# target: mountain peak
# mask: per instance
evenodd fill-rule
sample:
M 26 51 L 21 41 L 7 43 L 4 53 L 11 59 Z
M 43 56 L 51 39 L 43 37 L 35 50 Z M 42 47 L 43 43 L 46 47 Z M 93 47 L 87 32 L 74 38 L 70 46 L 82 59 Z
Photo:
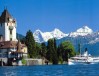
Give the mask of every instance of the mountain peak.
M 86 25 L 84 26 L 82 27 L 84 28 L 90 28 Z
M 44 41 L 42 37 L 42 31 L 38 29 L 33 33 L 33 34 L 35 41 L 40 43 Z
M 83 27 L 78 29 L 76 32 L 85 33 L 92 33 L 94 31 L 87 26 L 83 26 Z
M 84 26 L 82 27 L 76 30 L 78 31 L 74 32 L 72 32 L 71 31 L 70 36 L 76 37 L 77 36 L 84 36 L 90 34 L 94 33 L 92 32 L 94 31 L 87 26 Z
M 39 29 L 34 32 L 33 34 L 36 41 L 37 42 L 41 42 L 42 39 L 42 43 L 44 40 L 45 42 L 52 38 L 60 39 L 67 36 L 67 34 L 63 33 L 63 32 L 56 28 L 51 32 L 41 32 Z M 41 40 L 40 41 L 40 39 L 41 39 Z
M 86 30 L 91 29 L 87 26 L 83 26 L 82 29 Z
M 38 29 L 34 32 L 43 32 L 39 29 Z
M 56 33 L 56 34 L 60 33 L 64 33 L 63 32 L 56 28 L 52 31 L 52 33 Z
M 61 31 L 57 28 L 55 28 L 54 31 Z
M 55 27 L 54 31 L 51 32 L 52 36 L 55 38 L 59 39 L 67 36 L 67 34 L 63 33 L 63 32 L 56 28 Z

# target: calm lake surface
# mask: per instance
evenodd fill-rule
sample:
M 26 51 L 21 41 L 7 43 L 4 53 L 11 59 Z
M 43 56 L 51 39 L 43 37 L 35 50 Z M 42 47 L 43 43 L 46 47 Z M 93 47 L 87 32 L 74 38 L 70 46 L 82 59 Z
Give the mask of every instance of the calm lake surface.
M 99 64 L 91 64 L 87 65 L 45 65 L 41 66 L 43 65 L 39 66 L 9 66 L 11 67 L 8 66 L 0 67 L 0 76 L 99 76 Z

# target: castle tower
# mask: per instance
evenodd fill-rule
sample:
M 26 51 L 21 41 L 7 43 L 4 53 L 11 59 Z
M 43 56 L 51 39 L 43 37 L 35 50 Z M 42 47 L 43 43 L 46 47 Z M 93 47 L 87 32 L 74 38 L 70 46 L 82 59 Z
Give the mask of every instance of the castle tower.
M 16 23 L 15 19 L 11 16 L 7 9 L 4 9 L 4 10 L 1 15 L 0 18 L 0 41 L 16 41 L 17 40 L 16 37 Z

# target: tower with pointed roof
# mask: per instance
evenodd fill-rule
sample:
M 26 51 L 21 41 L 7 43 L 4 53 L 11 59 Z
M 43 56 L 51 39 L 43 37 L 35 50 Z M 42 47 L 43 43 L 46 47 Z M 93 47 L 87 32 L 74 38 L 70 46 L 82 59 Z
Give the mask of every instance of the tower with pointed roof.
M 16 23 L 15 19 L 11 16 L 7 9 L 4 9 L 4 10 L 1 15 L 0 18 L 0 41 L 16 41 L 17 40 L 16 37 Z
M 1 58 L 0 65 L 3 61 L 4 65 L 22 65 L 18 62 L 21 62 L 22 56 L 27 57 L 27 46 L 26 45 L 21 43 L 20 41 L 16 39 L 16 23 L 15 19 L 11 16 L 7 9 L 4 9 L 4 10 L 0 16 L 0 60 Z

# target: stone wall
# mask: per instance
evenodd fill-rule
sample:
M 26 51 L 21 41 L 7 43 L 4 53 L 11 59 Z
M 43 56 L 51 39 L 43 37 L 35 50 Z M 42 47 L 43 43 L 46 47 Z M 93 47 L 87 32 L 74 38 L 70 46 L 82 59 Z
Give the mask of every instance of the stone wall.
M 34 59 L 30 58 L 28 59 L 24 59 L 27 61 L 27 65 L 44 65 L 45 63 L 46 62 L 42 59 Z

